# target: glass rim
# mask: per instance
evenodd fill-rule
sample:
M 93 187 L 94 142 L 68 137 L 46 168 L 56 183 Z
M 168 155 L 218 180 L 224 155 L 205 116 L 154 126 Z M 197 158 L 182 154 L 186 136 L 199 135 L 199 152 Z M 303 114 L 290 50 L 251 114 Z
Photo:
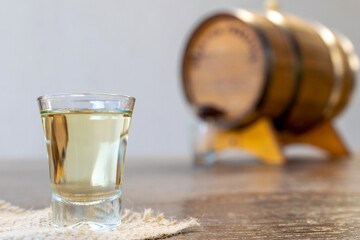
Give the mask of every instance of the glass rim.
M 103 96 L 105 98 L 103 99 L 99 99 L 96 101 L 109 101 L 109 99 L 104 99 L 107 97 L 114 97 L 119 99 L 110 99 L 114 101 L 127 100 L 131 102 L 135 102 L 136 98 L 128 95 L 119 94 L 107 93 L 99 93 L 89 92 L 87 93 L 62 93 L 46 94 L 38 97 L 37 99 L 38 101 L 47 100 L 51 100 L 62 99 L 66 97 L 78 97 L 95 96 L 99 97 Z

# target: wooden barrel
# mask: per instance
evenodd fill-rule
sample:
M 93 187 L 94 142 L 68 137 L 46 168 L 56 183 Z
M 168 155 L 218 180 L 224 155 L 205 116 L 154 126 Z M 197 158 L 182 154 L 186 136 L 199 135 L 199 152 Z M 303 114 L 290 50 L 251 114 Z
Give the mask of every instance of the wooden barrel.
M 216 14 L 202 21 L 191 35 L 183 57 L 182 75 L 184 90 L 187 99 L 197 114 L 204 119 L 213 119 L 220 127 L 231 128 L 241 127 L 251 123 L 260 117 L 267 117 L 273 120 L 277 128 L 293 131 L 302 131 L 311 127 L 320 121 L 334 117 L 343 109 L 349 98 L 354 80 L 354 72 L 349 63 L 349 53 L 339 41 L 339 37 L 324 26 L 314 25 L 292 15 L 285 15 L 275 11 L 269 11 L 265 14 L 251 12 L 246 10 L 236 11 Z
M 332 112 L 326 117 L 330 118 L 334 117 L 342 111 L 349 101 L 351 97 L 355 86 L 356 72 L 359 67 L 359 61 L 357 56 L 354 52 L 354 48 L 352 44 L 349 39 L 342 35 L 337 32 L 336 39 L 337 45 L 340 51 L 342 65 L 343 69 L 342 82 L 341 94 L 337 103 L 334 107 Z

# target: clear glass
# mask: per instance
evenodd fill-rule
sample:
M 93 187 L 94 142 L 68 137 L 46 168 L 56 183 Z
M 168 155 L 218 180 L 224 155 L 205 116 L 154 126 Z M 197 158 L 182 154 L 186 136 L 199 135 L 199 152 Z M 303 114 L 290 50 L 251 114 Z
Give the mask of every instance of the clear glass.
M 38 98 L 49 164 L 50 179 L 52 192 L 52 222 L 55 227 L 77 227 L 85 224 L 94 229 L 108 229 L 118 226 L 121 222 L 122 188 L 125 155 L 135 98 L 123 95 L 87 93 L 77 93 L 73 94 L 55 94 L 42 96 Z

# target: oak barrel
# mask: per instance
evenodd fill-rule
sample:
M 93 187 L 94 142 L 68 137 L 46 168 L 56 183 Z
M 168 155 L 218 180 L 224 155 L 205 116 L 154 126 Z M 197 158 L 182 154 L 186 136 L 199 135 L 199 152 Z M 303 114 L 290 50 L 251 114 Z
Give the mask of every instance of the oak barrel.
M 201 22 L 193 32 L 187 42 L 183 58 L 182 75 L 184 90 L 187 99 L 198 116 L 204 119 L 212 119 L 222 128 L 233 128 L 242 127 L 253 122 L 260 117 L 266 117 L 271 118 L 277 128 L 298 132 L 306 130 L 321 121 L 335 117 L 346 105 L 353 88 L 355 76 L 355 66 L 350 61 L 355 59 L 353 50 L 346 49 L 345 45 L 350 43 L 344 37 L 319 24 L 313 24 L 295 16 L 270 10 L 265 13 L 258 13 L 245 10 L 236 10 L 212 15 Z

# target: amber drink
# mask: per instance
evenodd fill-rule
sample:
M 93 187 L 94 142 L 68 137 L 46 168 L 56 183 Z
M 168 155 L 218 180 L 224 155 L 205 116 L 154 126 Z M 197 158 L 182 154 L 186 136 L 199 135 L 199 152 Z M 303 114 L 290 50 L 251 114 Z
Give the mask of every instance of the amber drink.
M 52 194 L 52 205 L 53 225 L 61 227 L 76 227 L 86 224 L 95 229 L 111 228 L 119 225 L 121 220 L 122 186 L 125 155 L 134 102 L 134 98 L 120 95 L 100 94 L 57 94 L 40 97 L 39 101 L 49 163 L 50 179 Z

